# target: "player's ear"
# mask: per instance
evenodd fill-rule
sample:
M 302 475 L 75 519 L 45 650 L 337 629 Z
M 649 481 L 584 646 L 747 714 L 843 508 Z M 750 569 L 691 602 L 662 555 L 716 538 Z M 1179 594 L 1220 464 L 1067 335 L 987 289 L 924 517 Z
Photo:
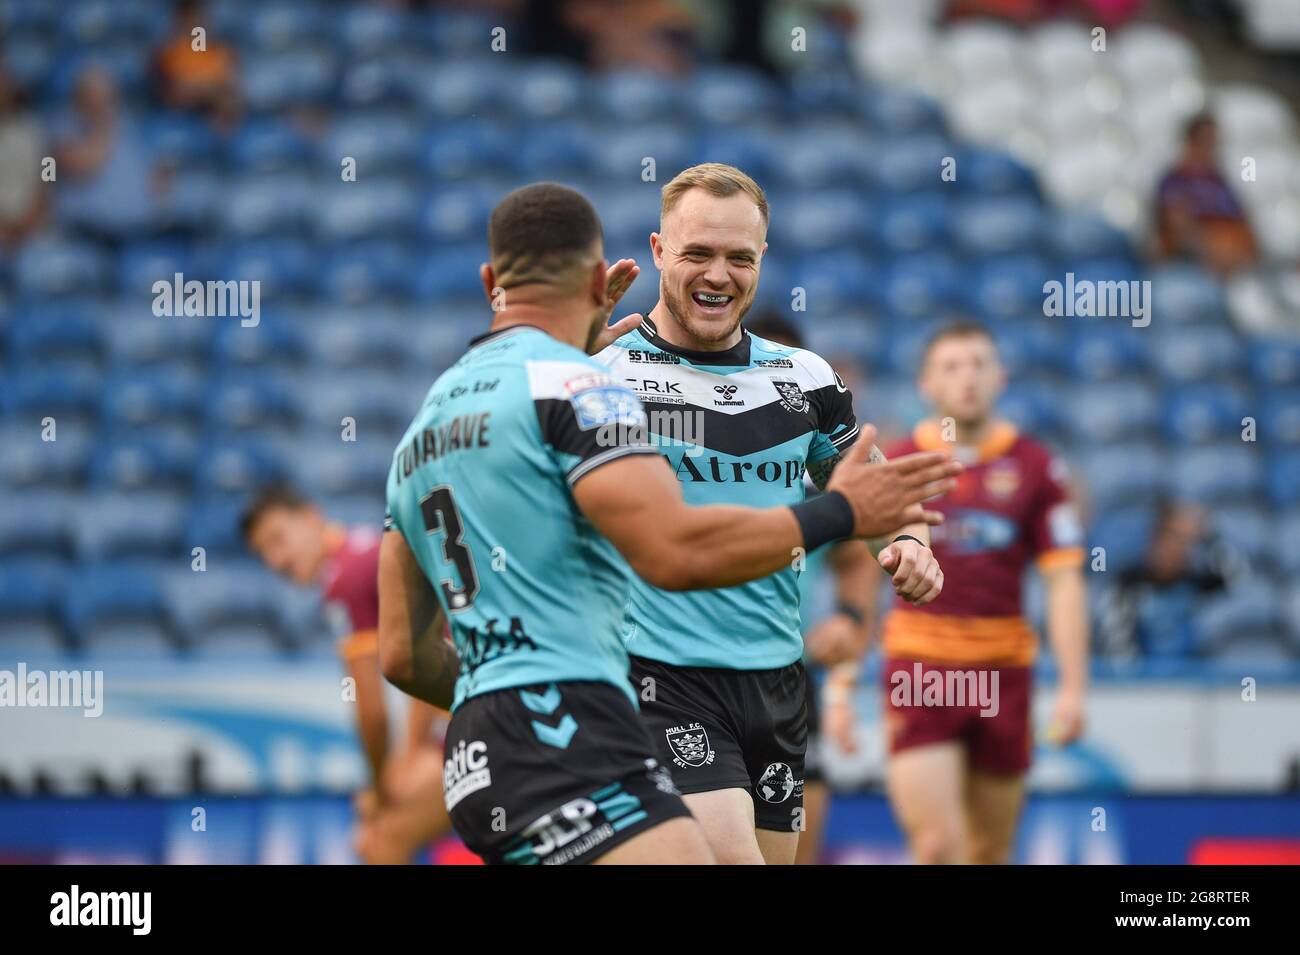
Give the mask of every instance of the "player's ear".
M 481 264 L 480 269 L 480 277 L 485 293 L 490 305 L 494 304 L 494 290 L 496 286 L 495 274 L 490 264 L 486 262 Z
M 652 254 L 652 259 L 657 269 L 662 270 L 663 246 L 659 233 L 652 232 L 649 237 L 649 241 Z
M 590 278 L 592 299 L 598 305 L 603 307 L 605 303 L 608 280 L 607 276 L 608 266 L 603 257 L 598 259 L 591 269 Z

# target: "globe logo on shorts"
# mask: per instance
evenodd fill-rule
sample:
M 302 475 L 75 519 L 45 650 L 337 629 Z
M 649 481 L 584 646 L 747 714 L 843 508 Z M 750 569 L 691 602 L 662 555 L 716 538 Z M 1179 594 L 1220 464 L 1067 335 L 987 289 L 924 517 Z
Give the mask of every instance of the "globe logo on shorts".
M 755 788 L 760 798 L 769 803 L 780 803 L 789 798 L 795 787 L 795 782 L 792 770 L 787 764 L 777 762 L 769 765 L 764 772 Z

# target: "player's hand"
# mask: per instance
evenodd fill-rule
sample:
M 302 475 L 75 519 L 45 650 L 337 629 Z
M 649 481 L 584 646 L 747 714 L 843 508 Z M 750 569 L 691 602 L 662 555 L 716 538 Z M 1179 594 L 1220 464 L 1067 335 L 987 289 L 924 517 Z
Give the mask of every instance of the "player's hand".
M 942 513 L 923 509 L 922 501 L 948 492 L 956 486 L 955 476 L 964 469 L 945 452 L 914 453 L 876 465 L 869 461 L 877 430 L 872 425 L 864 425 L 857 440 L 837 465 L 827 486 L 827 491 L 838 491 L 850 502 L 855 516 L 854 536 L 863 538 L 884 537 L 909 524 L 922 523 L 935 526 L 943 521 Z
M 858 746 L 855 732 L 856 717 L 851 694 L 846 687 L 843 693 L 827 701 L 822 716 L 822 731 L 825 737 L 833 741 L 837 748 L 843 753 L 852 754 L 857 752 Z
M 1085 722 L 1084 703 L 1082 693 L 1067 689 L 1062 689 L 1057 693 L 1047 731 L 1048 741 L 1061 747 L 1073 742 L 1082 735 Z
M 943 574 L 931 549 L 913 540 L 906 540 L 893 543 L 882 549 L 877 559 L 881 567 L 890 574 L 896 594 L 904 601 L 920 606 L 931 602 L 941 594 L 943 585 Z
M 643 319 L 637 314 L 628 315 L 612 325 L 607 324 L 618 303 L 639 274 L 639 268 L 632 259 L 621 259 L 608 268 L 605 305 L 602 317 L 603 328 L 593 344 L 591 354 L 595 354 L 602 350 L 618 338 L 636 328 Z
M 357 793 L 354 799 L 354 808 L 360 821 L 364 824 L 372 820 L 378 813 L 382 806 L 382 800 L 378 791 L 372 786 Z
M 827 618 L 817 625 L 807 637 L 805 642 L 809 655 L 813 661 L 826 666 L 832 666 L 857 659 L 860 634 L 860 626 L 849 614 L 837 613 Z

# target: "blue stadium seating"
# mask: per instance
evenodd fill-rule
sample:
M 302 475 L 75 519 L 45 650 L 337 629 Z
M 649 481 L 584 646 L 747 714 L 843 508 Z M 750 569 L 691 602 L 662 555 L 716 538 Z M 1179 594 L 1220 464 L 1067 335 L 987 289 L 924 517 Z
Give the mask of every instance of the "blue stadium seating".
M 127 648 L 189 647 L 203 653 L 329 646 L 316 595 L 272 580 L 252 562 L 235 525 L 248 493 L 272 478 L 293 478 L 317 495 L 334 518 L 376 521 L 391 450 L 433 380 L 491 320 L 478 278 L 490 208 L 508 188 L 543 177 L 573 183 L 592 197 L 605 224 L 607 257 L 634 256 L 645 271 L 617 312 L 649 309 L 657 291 L 645 238 L 657 225 L 660 186 L 687 164 L 715 159 L 742 165 L 767 188 L 773 216 L 757 301 L 799 324 L 815 351 L 863 366 L 860 409 L 889 439 L 924 413 L 912 381 L 922 342 L 943 319 L 973 316 L 990 326 L 1012 379 L 1001 410 L 1070 460 L 1095 519 L 1088 541 L 1106 546 L 1110 570 L 1139 559 L 1146 543 L 1153 503 L 1167 493 L 1206 503 L 1274 600 L 1246 588 L 1207 601 L 1196 647 L 1219 662 L 1300 654 L 1300 587 L 1276 600 L 1300 560 L 1300 342 L 1250 337 L 1229 325 L 1224 283 L 1184 262 L 1145 268 L 1130 240 L 1094 212 L 1048 205 L 1032 173 L 1009 153 L 952 139 L 936 103 L 913 93 L 872 87 L 838 64 L 844 49 L 829 36 L 822 63 L 781 83 L 739 66 L 707 67 L 682 80 L 626 70 L 592 76 L 570 63 L 519 57 L 517 31 L 508 30 L 510 57 L 488 52 L 496 18 L 447 10 L 250 0 L 213 4 L 209 39 L 235 44 L 247 116 L 233 132 L 157 107 L 147 89 L 149 53 L 170 28 L 170 7 L 159 0 L 0 0 L 0 50 L 45 120 L 61 114 L 77 71 L 97 60 L 121 78 L 128 111 L 150 156 L 175 168 L 170 191 L 114 244 L 80 238 L 77 210 L 56 208 L 56 226 L 0 260 L 0 642 Z M 1151 279 L 1153 323 L 1043 316 L 1043 281 L 1073 272 L 1078 280 Z M 152 283 L 180 271 L 188 279 L 241 279 L 261 282 L 261 322 L 151 314 Z M 193 546 L 204 546 L 216 577 L 188 570 Z M 357 160 L 357 182 L 341 179 L 344 156 Z M 58 441 L 41 441 L 44 418 L 56 419 Z M 342 419 L 354 419 L 358 441 L 341 441 Z M 1257 441 L 1242 440 L 1242 418 L 1255 418 Z M 955 181 L 941 177 L 945 157 L 955 159 Z

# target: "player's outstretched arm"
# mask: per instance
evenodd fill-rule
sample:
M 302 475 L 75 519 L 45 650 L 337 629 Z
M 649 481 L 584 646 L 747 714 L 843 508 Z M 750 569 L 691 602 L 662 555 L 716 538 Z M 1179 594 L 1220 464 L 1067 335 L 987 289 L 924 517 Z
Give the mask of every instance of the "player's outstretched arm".
M 381 667 L 386 678 L 409 695 L 443 709 L 451 709 L 459 666 L 455 650 L 444 640 L 445 616 L 435 594 L 400 532 L 391 530 L 384 533 L 381 544 L 379 567 L 379 642 Z
M 867 435 L 864 447 L 851 449 L 840 464 L 825 496 L 797 506 L 763 509 L 723 505 L 692 507 L 684 502 L 679 483 L 659 458 L 643 455 L 628 455 L 589 472 L 573 486 L 577 505 L 648 583 L 667 590 L 707 589 L 732 586 L 768 575 L 789 564 L 800 553 L 833 539 L 876 536 L 911 522 L 939 523 L 943 516 L 923 510 L 920 501 L 947 491 L 961 466 L 940 452 L 911 455 L 883 465 L 866 464 L 872 434 Z

